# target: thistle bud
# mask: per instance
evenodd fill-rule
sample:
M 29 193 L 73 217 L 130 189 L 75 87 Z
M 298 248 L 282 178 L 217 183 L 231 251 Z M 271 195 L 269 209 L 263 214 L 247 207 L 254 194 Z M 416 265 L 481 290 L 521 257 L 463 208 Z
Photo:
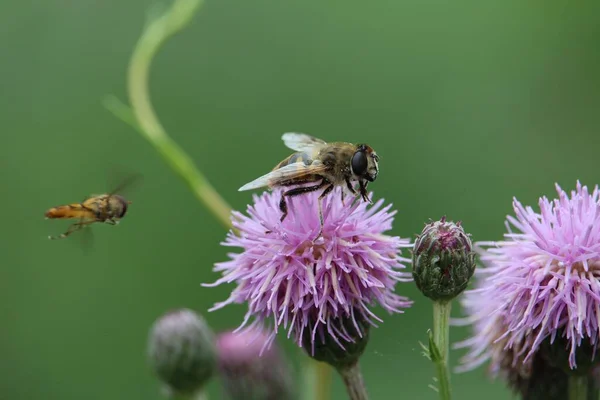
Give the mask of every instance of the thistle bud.
M 202 317 L 191 310 L 185 309 L 179 309 L 165 314 L 156 321 L 150 331 L 148 342 L 148 353 L 150 365 L 155 373 L 162 382 L 167 395 L 191 398 L 202 391 L 204 386 L 212 376 L 216 367 L 216 352 L 213 339 L 213 333 Z
M 313 327 L 310 325 L 306 327 L 303 333 L 303 347 L 310 357 L 318 361 L 324 362 L 339 370 L 347 368 L 356 364 L 366 348 L 369 340 L 370 328 L 370 324 L 362 317 L 360 312 L 356 310 L 349 316 L 345 315 L 329 322 L 332 326 L 333 331 L 345 333 L 335 338 L 325 331 L 312 342 Z
M 218 365 L 225 392 L 231 400 L 291 400 L 296 398 L 294 384 L 288 361 L 284 355 L 274 343 L 269 346 L 265 346 L 269 338 L 263 330 L 246 330 L 238 333 L 226 332 L 219 334 L 216 342 L 218 354 Z
M 432 222 L 426 225 L 414 244 L 412 268 L 413 268 L 413 277 L 418 288 L 424 295 L 435 301 L 450 301 L 464 291 L 475 270 L 475 253 L 472 249 L 472 245 L 469 235 L 465 233 L 460 223 L 447 222 L 444 216 L 440 221 Z

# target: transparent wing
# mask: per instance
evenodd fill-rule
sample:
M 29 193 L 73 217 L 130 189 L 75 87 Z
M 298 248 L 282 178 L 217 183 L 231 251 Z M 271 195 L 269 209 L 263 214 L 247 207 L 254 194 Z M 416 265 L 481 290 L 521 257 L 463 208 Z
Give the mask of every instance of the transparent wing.
M 91 225 L 87 225 L 82 228 L 82 231 L 80 237 L 80 245 L 84 253 L 87 254 L 91 252 L 94 246 L 94 237 L 93 230 Z
M 90 194 L 86 196 L 86 197 L 82 199 L 81 203 L 83 203 L 87 201 L 89 199 L 96 197 L 102 196 L 104 194 L 98 193 L 94 194 Z
M 110 192 L 108 193 L 111 195 L 117 194 L 128 188 L 141 181 L 143 177 L 140 173 L 133 173 L 122 179 L 116 184 L 113 184 Z
M 272 171 L 244 185 L 237 190 L 242 191 L 249 190 L 272 185 L 285 180 L 301 178 L 313 174 L 319 174 L 325 171 L 326 166 L 315 159 L 311 165 L 307 165 L 302 162 L 293 163 Z
M 317 149 L 327 144 L 325 141 L 303 133 L 297 133 L 289 132 L 282 135 L 282 139 L 287 147 L 293 150 L 301 152 L 306 152 L 310 154 L 314 152 Z

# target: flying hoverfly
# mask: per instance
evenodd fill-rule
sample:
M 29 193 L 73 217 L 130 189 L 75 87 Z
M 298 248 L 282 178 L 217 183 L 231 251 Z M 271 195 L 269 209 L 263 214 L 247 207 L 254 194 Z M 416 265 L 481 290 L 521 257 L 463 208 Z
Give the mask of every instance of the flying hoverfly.
M 355 144 L 343 142 L 334 142 L 328 143 L 322 140 L 303 133 L 283 133 L 282 138 L 284 144 L 295 152 L 277 164 L 272 171 L 242 186 L 239 191 L 249 190 L 267 186 L 271 188 L 297 186 L 283 192 L 279 205 L 282 214 L 280 221 L 284 220 L 288 213 L 286 197 L 292 197 L 323 189 L 318 199 L 319 213 L 321 229 L 317 237 L 321 235 L 323 226 L 322 199 L 332 191 L 335 186 L 342 186 L 342 202 L 346 188 L 355 196 L 360 195 L 364 201 L 371 202 L 368 197 L 366 189 L 369 182 L 374 182 L 378 175 L 378 165 L 379 157 L 371 147 L 365 144 Z M 354 189 L 357 181 L 359 186 L 358 192 Z M 311 186 L 300 186 L 311 183 L 318 183 Z
M 132 202 L 127 200 L 121 195 L 117 194 L 136 180 L 139 179 L 139 175 L 133 175 L 123 181 L 109 193 L 97 195 L 92 195 L 85 198 L 82 202 L 56 206 L 49 209 L 45 212 L 46 219 L 78 219 L 78 222 L 74 223 L 63 233 L 57 236 L 48 236 L 49 240 L 63 239 L 74 233 L 95 223 L 104 223 L 112 225 L 117 225 L 126 214 L 129 206 Z

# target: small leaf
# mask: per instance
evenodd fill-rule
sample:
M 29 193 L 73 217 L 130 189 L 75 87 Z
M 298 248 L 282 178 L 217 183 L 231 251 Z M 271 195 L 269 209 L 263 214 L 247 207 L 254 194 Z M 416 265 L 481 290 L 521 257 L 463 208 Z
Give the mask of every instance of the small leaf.
M 430 352 L 428 347 L 423 344 L 423 343 L 419 341 L 419 343 L 422 349 L 423 349 L 423 353 L 422 353 L 424 357 L 425 357 L 431 361 Z
M 433 336 L 432 330 L 428 330 L 429 338 L 429 353 L 432 361 L 436 363 L 442 361 L 442 358 L 441 353 L 438 348 L 434 341 Z

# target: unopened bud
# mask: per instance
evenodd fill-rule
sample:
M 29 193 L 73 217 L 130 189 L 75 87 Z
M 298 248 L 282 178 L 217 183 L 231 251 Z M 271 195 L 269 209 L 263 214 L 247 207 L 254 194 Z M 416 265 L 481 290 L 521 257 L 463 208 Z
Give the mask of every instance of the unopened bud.
M 447 222 L 444 216 L 441 220 L 427 224 L 415 242 L 413 252 L 413 277 L 418 288 L 424 295 L 433 300 L 448 301 L 454 298 L 464 291 L 475 270 L 475 253 L 472 249 L 472 245 L 469 235 L 465 233 L 460 223 Z
M 185 309 L 179 309 L 165 314 L 156 321 L 150 331 L 148 343 L 148 352 L 150 365 L 163 384 L 167 395 L 186 397 L 191 398 L 201 391 L 206 383 L 211 379 L 216 367 L 216 353 L 212 331 L 201 316 L 191 310 Z
M 231 400 L 291 400 L 296 398 L 295 393 L 294 383 L 288 361 L 275 343 L 266 346 L 269 339 L 267 334 L 263 330 L 252 329 L 239 332 L 225 332 L 218 335 L 217 340 L 218 364 L 225 391 Z
M 353 316 L 344 316 L 327 322 L 333 325 L 329 330 L 326 326 L 321 336 L 317 331 L 314 343 L 312 342 L 313 326 L 308 325 L 303 332 L 303 347 L 309 356 L 318 361 L 324 362 L 339 370 L 347 368 L 356 364 L 366 348 L 369 340 L 370 329 L 370 325 L 361 315 L 360 311 L 354 310 Z M 330 332 L 342 332 L 334 338 Z

